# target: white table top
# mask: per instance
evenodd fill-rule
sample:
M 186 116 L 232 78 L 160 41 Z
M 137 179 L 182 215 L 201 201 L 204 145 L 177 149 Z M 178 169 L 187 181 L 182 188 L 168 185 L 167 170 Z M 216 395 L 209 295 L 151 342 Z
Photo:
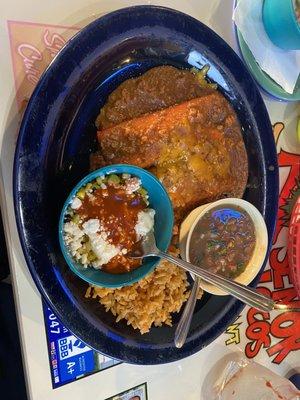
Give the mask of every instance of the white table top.
M 177 0 L 161 1 L 103 0 L 99 1 L 81 0 L 52 0 L 48 2 L 37 0 L 7 0 L 1 4 L 0 31 L 1 38 L 0 57 L 1 61 L 0 70 L 2 94 L 2 101 L 0 107 L 1 191 L 1 200 L 13 282 L 29 398 L 35 400 L 72 398 L 73 400 L 82 399 L 87 395 L 96 400 L 102 400 L 129 388 L 147 381 L 149 399 L 201 399 L 201 388 L 205 379 L 206 373 L 221 355 L 239 349 L 224 345 L 224 338 L 218 339 L 201 352 L 179 362 L 157 366 L 138 366 L 122 364 L 53 390 L 51 380 L 41 298 L 27 269 L 18 238 L 14 216 L 12 188 L 12 171 L 14 151 L 19 122 L 16 103 L 13 71 L 10 53 L 10 45 L 7 26 L 7 20 L 25 21 L 30 22 L 82 27 L 99 15 L 118 8 L 136 4 L 159 4 L 178 9 L 197 18 L 212 28 L 235 49 L 237 48 L 231 19 L 233 0 Z M 295 117 L 297 105 L 277 102 L 266 98 L 266 103 L 274 122 L 284 118 L 290 120 Z M 292 137 L 285 145 L 296 151 L 296 139 Z M 292 366 L 291 362 L 283 362 L 280 370 L 285 372 Z M 272 364 L 269 360 L 266 365 L 278 372 L 278 366 Z

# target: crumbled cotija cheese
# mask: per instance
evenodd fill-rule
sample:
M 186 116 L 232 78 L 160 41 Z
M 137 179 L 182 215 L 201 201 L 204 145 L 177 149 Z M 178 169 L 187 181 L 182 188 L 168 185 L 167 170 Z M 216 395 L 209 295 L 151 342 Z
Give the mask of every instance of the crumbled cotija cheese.
M 100 229 L 100 223 L 99 219 L 89 219 L 89 220 L 85 222 L 82 226 L 84 231 L 87 235 L 97 233 Z
M 75 223 L 71 221 L 64 224 L 65 240 L 67 245 L 69 246 L 72 256 L 75 256 L 77 251 L 81 246 L 81 241 L 83 237 L 84 233 Z
M 120 253 L 120 248 L 111 244 L 107 240 L 107 233 L 104 231 L 99 232 L 101 229 L 101 225 L 99 219 L 90 219 L 85 222 L 82 226 L 84 233 L 88 236 L 90 241 L 91 247 L 93 251 L 97 257 L 97 261 L 93 262 L 93 267 L 98 268 L 107 263 L 115 256 Z
M 140 211 L 138 214 L 138 220 L 136 225 L 135 226 L 135 230 L 137 235 L 139 239 L 144 236 L 145 236 L 153 229 L 155 212 L 153 209 L 149 209 L 145 211 Z
M 132 194 L 133 193 L 139 189 L 140 189 L 141 185 L 141 180 L 139 178 L 133 177 L 132 178 L 128 178 L 126 181 L 126 191 L 128 194 Z
M 93 262 L 93 266 L 94 268 L 98 268 L 105 264 L 106 264 L 114 257 L 119 254 L 120 250 L 120 248 L 119 248 L 108 242 L 107 242 L 103 236 L 103 232 L 99 234 L 92 234 L 88 235 L 90 240 L 91 246 L 91 247 L 93 251 L 97 257 L 97 261 Z
M 130 269 L 131 263 L 126 255 L 133 244 L 147 234 L 153 229 L 155 211 L 144 207 L 149 205 L 147 192 L 142 186 L 141 180 L 128 174 L 123 174 L 122 178 L 114 173 L 107 177 L 106 176 L 100 177 L 84 186 L 78 191 L 78 195 L 73 198 L 66 213 L 64 228 L 64 237 L 65 243 L 74 259 L 85 267 L 91 266 L 95 268 L 105 268 L 114 257 L 118 256 L 117 262 L 124 263 L 125 272 Z M 113 212 L 104 213 L 102 207 L 107 203 L 105 197 L 112 196 L 110 200 L 115 201 L 114 193 L 123 190 L 126 199 L 125 208 L 133 207 L 133 204 L 141 204 L 143 211 L 139 212 L 140 208 L 136 209 L 131 221 L 123 221 L 121 217 L 116 217 Z M 96 203 L 97 196 L 103 199 L 103 205 Z M 126 231 L 127 222 L 131 223 L 131 230 Z M 93 207 L 93 213 L 87 208 L 87 204 Z M 118 242 L 114 241 L 117 237 Z
M 107 241 L 107 233 L 101 230 L 101 225 L 99 219 L 90 219 L 82 224 L 82 229 L 77 225 L 73 222 L 68 222 L 64 224 L 65 240 L 70 249 L 71 254 L 85 264 L 87 263 L 87 258 L 85 261 L 80 254 L 77 254 L 77 251 L 81 248 L 83 236 L 86 234 L 89 238 L 90 243 L 93 251 L 97 257 L 97 260 L 92 263 L 95 268 L 99 268 L 103 265 L 107 263 L 121 251 L 120 249 Z
M 71 208 L 75 210 L 79 209 L 82 205 L 82 201 L 77 197 L 74 197 L 74 198 L 71 204 Z

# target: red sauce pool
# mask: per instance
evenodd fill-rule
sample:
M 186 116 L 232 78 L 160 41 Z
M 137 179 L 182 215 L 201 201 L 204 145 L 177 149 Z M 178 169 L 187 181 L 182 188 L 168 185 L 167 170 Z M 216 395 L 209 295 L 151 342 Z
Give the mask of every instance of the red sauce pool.
M 99 188 L 93 192 L 91 196 L 86 195 L 82 202 L 82 206 L 76 211 L 85 221 L 96 218 L 100 220 L 108 235 L 108 241 L 112 244 L 130 250 L 137 240 L 135 229 L 139 212 L 148 208 L 143 198 L 139 193 L 128 194 L 123 187 L 115 187 L 108 184 L 106 189 Z M 113 273 L 124 273 L 140 266 L 141 261 L 132 259 L 124 254 L 119 254 L 110 260 L 107 264 L 103 265 L 101 269 L 106 272 Z

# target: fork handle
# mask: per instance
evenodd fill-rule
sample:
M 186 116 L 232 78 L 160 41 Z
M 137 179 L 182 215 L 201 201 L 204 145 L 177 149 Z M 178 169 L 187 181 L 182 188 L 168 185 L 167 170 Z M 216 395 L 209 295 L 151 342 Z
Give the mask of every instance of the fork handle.
M 163 252 L 159 251 L 156 253 L 152 255 L 154 255 L 167 260 L 176 265 L 196 275 L 201 278 L 205 281 L 215 286 L 233 296 L 248 305 L 262 311 L 270 312 L 276 308 L 275 303 L 272 299 L 265 296 L 259 293 L 255 290 L 251 288 L 229 279 L 218 275 L 207 270 L 199 266 L 197 266 L 178 258 Z
M 195 279 L 191 292 L 183 311 L 182 315 L 175 332 L 174 343 L 177 348 L 181 348 L 184 344 L 186 340 L 190 327 L 195 307 L 200 286 L 200 278 L 197 276 Z

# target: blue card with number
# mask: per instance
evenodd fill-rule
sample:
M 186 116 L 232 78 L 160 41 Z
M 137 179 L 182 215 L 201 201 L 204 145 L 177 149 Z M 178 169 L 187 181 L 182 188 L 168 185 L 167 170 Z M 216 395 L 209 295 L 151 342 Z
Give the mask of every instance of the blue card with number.
M 75 336 L 61 323 L 51 309 L 43 302 L 44 316 L 48 342 L 49 358 L 53 387 L 55 388 L 96 372 L 109 368 L 120 363 L 119 361 L 107 357 L 101 354 L 96 352 Z

